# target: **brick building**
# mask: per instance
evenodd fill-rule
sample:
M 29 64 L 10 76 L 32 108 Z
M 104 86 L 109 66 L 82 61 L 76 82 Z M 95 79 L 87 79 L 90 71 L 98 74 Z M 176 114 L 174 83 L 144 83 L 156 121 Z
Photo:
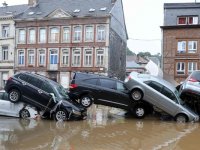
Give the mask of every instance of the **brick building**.
M 26 71 L 34 72 L 48 77 L 56 81 L 61 83 L 64 87 L 68 87 L 72 72 L 77 71 L 91 72 L 98 73 L 102 73 L 110 75 L 114 75 L 124 80 L 125 75 L 126 55 L 127 35 L 123 11 L 122 0 L 50 0 L 29 0 L 29 7 L 23 14 L 15 16 L 16 34 L 15 67 L 15 72 Z
M 165 3 L 164 6 L 164 25 L 161 27 L 163 35 L 163 44 L 162 48 L 163 64 L 163 71 L 174 78 L 178 82 L 182 81 L 194 70 L 200 69 L 200 24 L 199 20 L 200 8 L 200 3 Z

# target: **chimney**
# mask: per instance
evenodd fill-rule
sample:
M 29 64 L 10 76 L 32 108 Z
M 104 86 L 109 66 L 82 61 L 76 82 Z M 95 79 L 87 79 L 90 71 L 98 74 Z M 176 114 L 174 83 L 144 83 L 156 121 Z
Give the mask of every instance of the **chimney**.
M 7 7 L 8 4 L 4 1 L 4 3 L 2 3 L 3 7 Z
M 37 5 L 38 1 L 39 0 L 28 0 L 28 5 L 32 7 L 35 7 Z

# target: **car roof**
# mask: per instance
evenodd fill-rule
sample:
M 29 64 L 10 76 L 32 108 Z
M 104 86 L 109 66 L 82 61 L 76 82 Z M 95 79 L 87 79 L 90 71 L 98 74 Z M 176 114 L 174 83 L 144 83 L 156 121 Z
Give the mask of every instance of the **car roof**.
M 143 82 L 146 81 L 154 81 L 159 83 L 170 89 L 174 91 L 176 89 L 173 84 L 172 84 L 160 77 L 155 76 L 148 74 L 133 73 L 130 74 L 133 79 L 134 77 Z

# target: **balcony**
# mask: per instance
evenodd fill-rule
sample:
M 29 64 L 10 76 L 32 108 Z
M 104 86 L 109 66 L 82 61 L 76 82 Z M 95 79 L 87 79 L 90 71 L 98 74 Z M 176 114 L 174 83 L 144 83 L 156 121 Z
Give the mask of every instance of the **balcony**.
M 58 64 L 48 64 L 47 67 L 47 71 L 58 71 Z

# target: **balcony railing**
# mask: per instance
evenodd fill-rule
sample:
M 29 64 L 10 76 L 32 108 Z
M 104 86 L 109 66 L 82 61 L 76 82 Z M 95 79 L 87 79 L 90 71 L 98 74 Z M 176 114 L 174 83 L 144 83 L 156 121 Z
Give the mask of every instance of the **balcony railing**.
M 58 64 L 48 64 L 47 66 L 47 70 L 50 71 L 57 71 L 58 69 Z

